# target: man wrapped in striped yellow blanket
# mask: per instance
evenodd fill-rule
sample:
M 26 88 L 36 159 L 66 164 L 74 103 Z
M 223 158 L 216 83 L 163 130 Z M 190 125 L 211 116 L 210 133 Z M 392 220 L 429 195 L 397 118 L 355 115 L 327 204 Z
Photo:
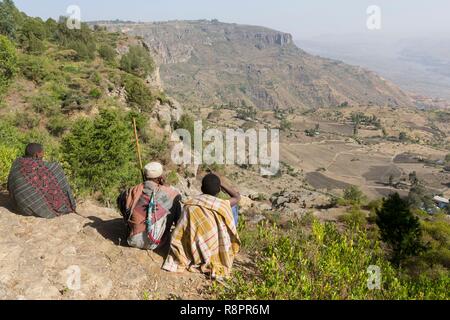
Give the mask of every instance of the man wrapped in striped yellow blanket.
M 240 248 L 240 242 L 231 207 L 237 205 L 240 199 L 239 193 L 222 185 L 218 176 L 213 174 L 209 174 L 202 180 L 202 190 L 203 194 L 185 202 L 182 215 L 172 235 L 170 250 L 163 267 L 164 270 L 175 272 L 192 268 L 199 268 L 203 273 L 210 274 L 213 278 L 226 276 L 230 273 L 234 259 Z M 216 197 L 222 189 L 232 197 L 228 200 L 223 200 Z

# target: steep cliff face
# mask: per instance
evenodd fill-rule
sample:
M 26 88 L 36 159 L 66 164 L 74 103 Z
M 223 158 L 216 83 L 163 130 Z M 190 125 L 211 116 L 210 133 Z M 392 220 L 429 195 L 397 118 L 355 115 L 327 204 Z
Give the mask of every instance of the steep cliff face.
M 121 24 L 104 23 L 110 30 L 124 32 L 142 38 L 161 67 L 161 80 L 166 91 L 184 104 L 201 105 L 221 104 L 245 100 L 249 104 L 261 109 L 282 108 L 306 109 L 320 107 L 333 107 L 345 102 L 355 105 L 377 105 L 397 107 L 413 105 L 411 98 L 395 86 L 369 71 L 332 60 L 310 55 L 294 45 L 291 34 L 289 34 L 261 27 L 232 24 L 204 20 L 200 21 L 178 21 L 151 23 Z

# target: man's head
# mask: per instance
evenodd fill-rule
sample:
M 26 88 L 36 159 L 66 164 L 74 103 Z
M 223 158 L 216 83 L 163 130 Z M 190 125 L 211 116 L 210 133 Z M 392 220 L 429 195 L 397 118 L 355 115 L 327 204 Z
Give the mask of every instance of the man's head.
M 44 150 L 42 145 L 40 144 L 35 143 L 31 143 L 27 145 L 25 151 L 25 157 L 28 157 L 42 159 L 44 155 Z
M 152 181 L 156 182 L 160 184 L 163 184 L 163 165 L 157 162 L 152 162 L 147 164 L 144 168 L 144 175 L 146 180 Z
M 220 178 L 216 175 L 212 173 L 209 173 L 204 177 L 202 181 L 202 185 L 201 189 L 204 194 L 212 195 L 213 196 L 217 196 L 219 193 L 221 189 L 221 183 Z

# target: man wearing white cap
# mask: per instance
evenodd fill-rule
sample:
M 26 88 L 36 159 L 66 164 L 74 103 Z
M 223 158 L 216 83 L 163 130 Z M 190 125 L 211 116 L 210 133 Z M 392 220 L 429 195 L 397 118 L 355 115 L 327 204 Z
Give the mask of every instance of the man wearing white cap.
M 144 174 L 145 182 L 129 190 L 127 194 L 126 203 L 126 208 L 130 214 L 126 216 L 129 228 L 128 244 L 132 247 L 149 250 L 153 250 L 164 246 L 170 238 L 170 231 L 173 224 L 176 224 L 181 214 L 181 196 L 174 188 L 165 185 L 165 181 L 163 175 L 164 172 L 162 164 L 155 162 L 151 162 L 144 167 Z

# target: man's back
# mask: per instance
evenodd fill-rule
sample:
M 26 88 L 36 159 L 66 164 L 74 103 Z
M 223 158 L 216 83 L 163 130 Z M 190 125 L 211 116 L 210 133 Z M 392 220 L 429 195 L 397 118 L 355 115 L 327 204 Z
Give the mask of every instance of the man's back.
M 214 276 L 221 276 L 229 273 L 235 256 L 239 250 L 240 242 L 233 216 L 230 201 L 220 199 L 214 196 L 204 194 L 187 201 L 184 205 L 183 214 L 172 236 L 171 249 L 163 267 L 164 270 L 175 272 L 181 267 L 188 267 L 192 265 L 200 266 L 201 270 L 206 273 L 210 273 Z
M 11 198 L 16 206 L 20 213 L 28 215 L 36 215 L 45 218 L 51 218 L 76 211 L 76 206 L 71 189 L 66 179 L 64 172 L 59 164 L 55 163 L 47 163 L 41 159 L 28 157 L 22 157 L 15 160 L 12 166 L 8 179 L 8 188 Z
M 164 209 L 167 213 L 166 229 L 160 245 L 163 245 L 168 240 L 170 233 L 170 229 L 174 223 L 176 223 L 181 213 L 181 196 L 175 189 L 169 186 L 159 185 L 151 181 L 146 181 L 143 186 L 138 186 L 134 188 L 141 188 L 142 192 L 132 213 L 130 228 L 130 234 L 128 240 L 130 246 L 146 249 L 151 248 L 147 238 L 145 221 L 147 218 L 147 210 L 151 196 L 154 192 L 154 199 L 156 204 Z

